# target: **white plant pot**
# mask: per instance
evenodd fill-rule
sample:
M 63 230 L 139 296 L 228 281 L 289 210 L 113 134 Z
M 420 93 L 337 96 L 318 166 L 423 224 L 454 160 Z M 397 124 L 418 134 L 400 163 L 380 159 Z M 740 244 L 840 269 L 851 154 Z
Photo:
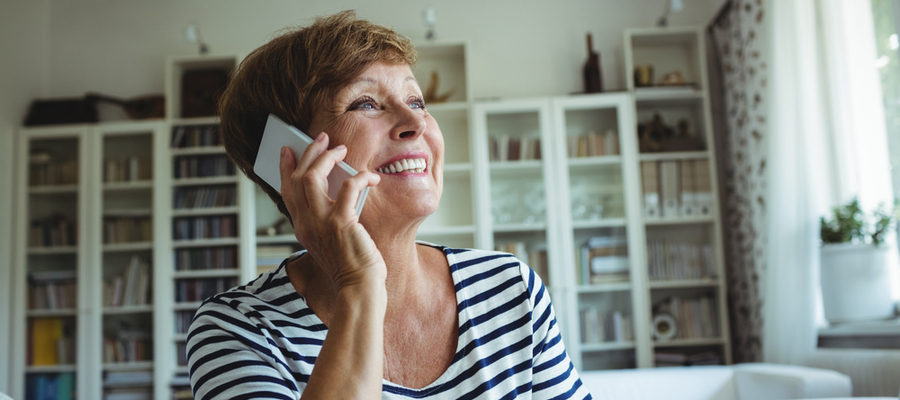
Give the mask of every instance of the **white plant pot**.
M 826 319 L 831 323 L 839 323 L 892 318 L 894 306 L 891 297 L 888 272 L 889 260 L 892 250 L 891 246 L 885 245 L 876 246 L 869 244 L 828 244 L 821 247 L 820 260 L 821 270 L 820 272 L 823 306 Z

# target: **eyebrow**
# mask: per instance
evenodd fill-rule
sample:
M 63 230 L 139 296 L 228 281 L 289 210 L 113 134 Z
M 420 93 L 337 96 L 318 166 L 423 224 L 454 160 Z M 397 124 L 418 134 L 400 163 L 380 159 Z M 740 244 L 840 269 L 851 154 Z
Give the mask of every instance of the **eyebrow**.
M 376 79 L 371 77 L 359 77 L 350 82 L 351 85 L 354 84 L 363 82 L 372 84 L 376 84 L 378 83 Z M 404 82 L 412 81 L 416 81 L 416 78 L 414 76 L 410 75 L 410 76 L 405 77 Z

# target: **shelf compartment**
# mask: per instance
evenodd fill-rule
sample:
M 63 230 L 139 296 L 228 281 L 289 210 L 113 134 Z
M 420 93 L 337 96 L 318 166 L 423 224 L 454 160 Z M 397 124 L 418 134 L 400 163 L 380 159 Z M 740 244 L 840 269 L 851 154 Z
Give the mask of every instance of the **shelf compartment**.
M 443 104 L 435 106 L 428 105 L 427 110 L 434 118 L 441 130 L 444 140 L 444 151 L 445 171 L 446 165 L 456 163 L 470 163 L 469 120 L 467 103 Z
M 579 342 L 581 346 L 600 343 L 623 342 L 633 342 L 635 337 L 634 322 L 630 291 L 612 291 L 610 292 L 582 292 L 578 293 Z
M 585 158 L 613 158 L 621 153 L 618 111 L 616 107 L 607 105 L 587 108 L 582 107 L 565 109 L 564 116 L 566 147 L 566 154 L 569 162 Z
M 611 349 L 587 350 L 581 352 L 582 366 L 581 370 L 585 371 L 608 370 L 633 369 L 637 367 L 636 352 L 632 347 L 627 349 Z
M 638 102 L 636 113 L 637 119 L 640 154 L 647 154 L 673 152 L 706 152 L 709 148 L 707 141 L 705 102 L 700 99 L 693 100 L 675 99 L 658 100 Z M 642 131 L 641 126 L 648 130 Z
M 439 205 L 436 211 L 427 217 L 420 227 L 422 231 L 433 230 L 452 229 L 459 226 L 472 226 L 474 223 L 472 204 L 473 200 L 472 189 L 472 181 L 466 173 L 465 175 L 457 177 L 445 176 L 443 183 L 443 193 L 441 197 Z
M 438 94 L 442 94 L 452 92 L 444 105 L 440 104 L 428 104 L 427 107 L 430 112 L 433 108 L 436 111 L 451 107 L 460 107 L 455 104 L 462 104 L 470 98 L 470 94 L 468 90 L 467 63 L 467 55 L 464 43 L 422 43 L 417 45 L 418 59 L 414 72 L 416 79 L 423 88 L 428 87 L 432 79 L 432 72 L 438 73 L 440 85 L 438 89 Z

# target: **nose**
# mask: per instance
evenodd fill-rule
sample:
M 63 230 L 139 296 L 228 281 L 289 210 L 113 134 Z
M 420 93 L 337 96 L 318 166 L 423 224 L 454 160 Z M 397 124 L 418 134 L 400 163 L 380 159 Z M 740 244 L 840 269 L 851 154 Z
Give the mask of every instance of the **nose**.
M 412 140 L 416 139 L 423 134 L 426 128 L 426 121 L 424 111 L 410 108 L 408 104 L 398 104 L 395 114 L 395 119 L 391 133 L 391 138 L 399 140 Z

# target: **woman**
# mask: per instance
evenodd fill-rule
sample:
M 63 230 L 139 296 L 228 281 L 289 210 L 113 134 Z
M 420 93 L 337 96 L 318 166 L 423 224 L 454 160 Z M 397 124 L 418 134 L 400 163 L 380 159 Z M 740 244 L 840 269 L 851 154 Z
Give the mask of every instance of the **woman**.
M 187 354 L 195 398 L 368 398 L 589 398 L 562 345 L 549 297 L 536 274 L 509 254 L 448 248 L 415 242 L 417 228 L 438 206 L 442 188 L 443 140 L 438 125 L 426 109 L 420 88 L 410 70 L 417 56 L 409 40 L 390 29 L 356 19 L 352 11 L 317 20 L 311 26 L 282 35 L 249 55 L 221 100 L 221 128 L 228 155 L 247 176 L 263 188 L 292 223 L 299 242 L 308 250 L 288 257 L 279 268 L 247 284 L 208 299 L 197 312 L 188 337 Z M 266 118 L 270 112 L 316 138 L 298 160 L 290 150 L 281 153 L 282 196 L 252 172 Z M 361 172 L 344 183 L 336 199 L 328 199 L 326 175 L 341 159 Z M 360 217 L 353 210 L 359 191 L 367 185 L 371 188 Z

